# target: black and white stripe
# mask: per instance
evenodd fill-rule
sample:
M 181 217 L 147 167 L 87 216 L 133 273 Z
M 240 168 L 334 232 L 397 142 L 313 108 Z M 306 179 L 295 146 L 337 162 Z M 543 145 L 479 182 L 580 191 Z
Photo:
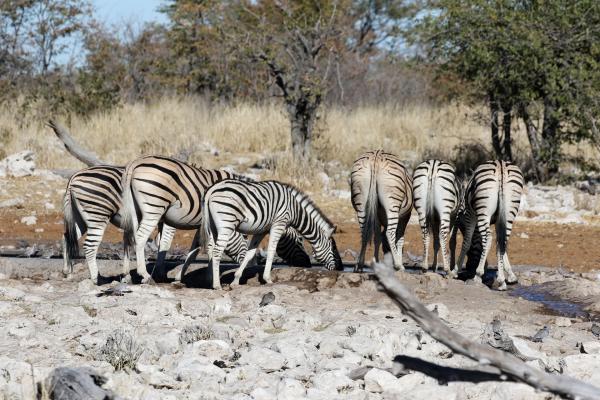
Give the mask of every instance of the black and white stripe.
M 159 223 L 163 222 L 178 229 L 199 229 L 202 221 L 202 203 L 206 190 L 217 182 L 230 178 L 244 180 L 248 178 L 223 170 L 200 168 L 171 158 L 159 156 L 145 156 L 131 162 L 127 166 L 123 176 L 124 199 L 122 211 L 126 236 L 136 245 L 137 271 L 143 278 L 143 283 L 151 279 L 146 270 L 144 251 L 144 244 L 151 233 Z M 246 242 L 241 234 L 232 235 L 232 240 L 227 246 L 226 253 L 237 261 L 245 259 Z M 309 262 L 308 256 L 297 244 L 297 235 L 291 232 L 292 238 L 280 248 L 282 257 L 288 259 L 290 253 L 298 254 L 303 253 L 306 258 L 291 261 L 300 264 Z M 163 270 L 158 272 L 164 274 Z
M 121 216 L 119 212 L 122 198 L 121 181 L 124 168 L 113 166 L 94 166 L 77 172 L 69 180 L 64 198 L 64 216 L 65 232 L 63 240 L 64 274 L 71 275 L 73 266 L 73 258 L 78 257 L 79 253 L 78 239 L 86 233 L 86 236 L 83 247 L 91 278 L 95 283 L 99 283 L 99 273 L 96 259 L 98 250 L 107 226 L 111 221 L 116 227 L 121 227 Z M 160 237 L 159 254 L 164 253 L 169 249 L 175 229 L 164 224 L 159 231 Z M 126 244 L 123 266 L 124 275 L 129 274 L 129 253 L 128 248 Z
M 384 251 L 391 250 L 395 268 L 404 269 L 402 261 L 402 253 L 404 241 L 404 233 L 410 217 L 413 202 L 412 187 L 412 178 L 398 157 L 382 150 L 366 152 L 356 160 L 353 166 L 351 176 L 351 201 L 356 212 L 361 231 L 361 249 L 356 270 L 363 270 L 366 248 L 373 237 L 375 246 L 375 257 L 378 261 L 379 245 L 383 241 Z
M 454 226 L 457 213 L 462 197 L 462 186 L 456 175 L 454 166 L 446 162 L 431 159 L 423 162 L 416 167 L 413 174 L 413 194 L 414 206 L 418 214 L 424 245 L 424 253 L 422 267 L 424 271 L 428 270 L 428 261 L 430 237 L 431 232 L 434 237 L 434 254 L 433 269 L 437 270 L 437 254 L 440 247 L 442 251 L 443 267 L 447 274 L 451 274 L 451 259 L 448 244 L 449 236 Z
M 465 203 L 464 210 L 458 214 L 464 225 L 464 235 L 463 244 L 457 266 L 457 272 L 461 269 L 466 254 L 471 244 L 473 233 L 476 227 L 481 237 L 482 252 L 477 269 L 476 274 L 479 278 L 483 275 L 485 264 L 491 245 L 491 224 L 495 224 L 498 263 L 497 284 L 498 289 L 502 290 L 506 289 L 506 282 L 513 283 L 518 280 L 512 270 L 506 250 L 513 224 L 519 208 L 524 182 L 522 173 L 518 166 L 506 161 L 488 161 L 476 169 L 468 184 L 465 194 Z
M 292 227 L 312 245 L 316 259 L 324 263 L 328 269 L 342 269 L 342 264 L 333 235 L 336 228 L 308 197 L 295 187 L 275 181 L 255 182 L 247 182 L 229 179 L 218 183 L 211 187 L 206 194 L 203 215 L 204 230 L 212 244 L 209 254 L 213 270 L 213 288 L 220 289 L 219 267 L 222 253 L 230 239 L 237 232 L 252 235 L 246 257 L 235 273 L 233 285 L 238 285 L 244 269 L 253 257 L 262 239 L 269 234 L 266 264 L 263 277 L 267 283 L 272 282 L 270 273 L 277 244 L 288 227 Z

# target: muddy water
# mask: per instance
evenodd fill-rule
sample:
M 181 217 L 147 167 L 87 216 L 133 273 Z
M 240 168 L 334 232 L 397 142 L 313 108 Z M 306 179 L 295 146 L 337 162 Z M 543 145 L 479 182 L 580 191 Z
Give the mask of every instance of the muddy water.
M 589 313 L 584 310 L 583 305 L 563 299 L 549 293 L 549 289 L 546 284 L 537 284 L 539 285 L 523 286 L 519 285 L 508 293 L 512 296 L 520 297 L 526 300 L 539 303 L 545 307 L 550 313 L 571 318 L 581 318 L 588 319 L 591 317 Z

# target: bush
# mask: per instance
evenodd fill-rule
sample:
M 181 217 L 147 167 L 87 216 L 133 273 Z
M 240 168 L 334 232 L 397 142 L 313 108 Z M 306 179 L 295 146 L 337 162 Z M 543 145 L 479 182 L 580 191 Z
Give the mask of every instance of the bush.
M 136 342 L 131 334 L 121 329 L 117 329 L 108 336 L 106 342 L 102 347 L 99 352 L 100 359 L 108 362 L 117 370 L 134 369 L 143 351 L 140 345 Z
M 179 336 L 179 342 L 182 344 L 188 344 L 196 342 L 202 340 L 209 340 L 215 337 L 214 331 L 210 327 L 206 327 L 197 325 L 191 325 L 183 328 L 183 329 Z

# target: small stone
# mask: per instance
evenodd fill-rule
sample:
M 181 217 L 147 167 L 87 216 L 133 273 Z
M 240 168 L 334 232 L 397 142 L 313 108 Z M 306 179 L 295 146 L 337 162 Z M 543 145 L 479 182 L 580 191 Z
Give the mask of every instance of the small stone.
M 33 225 L 37 223 L 37 218 L 34 216 L 25 216 L 27 217 L 22 217 L 20 221 L 23 224 L 29 225 Z
M 572 324 L 570 319 L 565 317 L 557 317 L 554 322 L 554 324 L 558 327 L 568 327 Z
M 579 350 L 583 353 L 588 354 L 600 354 L 600 341 L 592 341 L 588 342 L 583 342 Z
M 364 380 L 365 386 L 365 390 L 373 393 L 392 392 L 401 392 L 403 388 L 398 379 L 393 375 L 389 372 L 380 369 L 374 368 L 365 374 Z
M 44 231 L 44 229 L 42 228 L 36 228 L 35 231 L 35 233 L 43 233 Z
M 519 238 L 525 239 L 529 239 L 529 235 L 527 233 L 523 232 L 519 235 L 521 237 Z

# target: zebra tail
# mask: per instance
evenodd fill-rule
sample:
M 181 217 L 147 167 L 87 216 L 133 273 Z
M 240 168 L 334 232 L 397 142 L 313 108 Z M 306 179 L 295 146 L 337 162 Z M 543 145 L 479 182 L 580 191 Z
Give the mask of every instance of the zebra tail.
M 73 259 L 79 256 L 79 247 L 77 229 L 77 219 L 79 211 L 76 205 L 76 200 L 74 197 L 70 187 L 68 187 L 64 199 L 64 223 L 65 231 L 64 235 L 66 250 L 65 254 L 67 258 L 67 263 L 71 266 Z
M 202 224 L 201 228 L 199 232 L 200 233 L 199 238 L 199 244 L 202 248 L 202 250 L 206 252 L 207 248 L 208 240 L 210 236 L 210 214 L 207 203 L 208 203 L 208 197 L 209 193 L 206 193 L 201 205 L 202 209 Z
M 376 164 L 372 166 L 368 192 L 365 207 L 365 220 L 362 232 L 362 236 L 361 238 L 363 245 L 372 241 L 374 234 L 377 234 L 376 229 L 378 222 L 378 204 L 376 174 Z
M 425 206 L 426 208 L 426 223 L 429 227 L 433 226 L 434 218 L 435 214 L 433 190 L 434 186 L 434 165 L 428 172 L 427 179 L 426 204 Z
M 122 199 L 122 204 L 120 212 L 122 219 L 121 226 L 124 231 L 124 246 L 129 249 L 135 246 L 136 242 L 135 238 L 135 234 L 138 228 L 139 223 L 136 210 L 135 201 L 131 187 L 132 179 L 132 168 L 127 167 L 123 176 L 122 183 L 123 190 Z
M 498 209 L 498 215 L 496 223 L 496 228 L 497 246 L 501 253 L 505 253 L 507 245 L 507 224 L 505 190 L 506 190 L 507 170 L 504 162 L 501 161 L 498 200 L 497 211 Z

